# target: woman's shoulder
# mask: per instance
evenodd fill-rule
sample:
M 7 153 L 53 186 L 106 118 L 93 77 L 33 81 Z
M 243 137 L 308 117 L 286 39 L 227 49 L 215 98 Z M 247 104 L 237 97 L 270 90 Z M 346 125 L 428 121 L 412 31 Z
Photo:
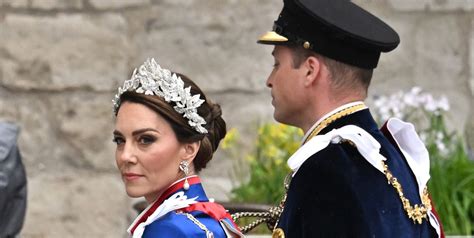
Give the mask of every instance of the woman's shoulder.
M 219 223 L 210 217 L 200 212 L 193 212 L 189 213 L 185 212 L 178 212 L 174 211 L 167 214 L 161 218 L 148 225 L 145 230 L 143 236 L 144 238 L 165 237 L 174 237 L 178 238 L 185 237 L 207 237 L 206 232 L 212 232 L 215 238 L 226 236 Z

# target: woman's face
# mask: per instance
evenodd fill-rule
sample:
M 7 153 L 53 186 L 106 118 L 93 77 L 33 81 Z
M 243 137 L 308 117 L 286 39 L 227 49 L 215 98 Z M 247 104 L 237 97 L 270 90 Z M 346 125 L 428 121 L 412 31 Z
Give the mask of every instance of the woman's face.
M 185 144 L 179 143 L 174 132 L 169 123 L 161 116 L 147 107 L 141 104 L 129 102 L 124 102 L 119 109 L 116 120 L 114 135 L 114 141 L 117 145 L 116 152 L 116 162 L 125 185 L 127 194 L 132 197 L 140 197 L 144 196 L 148 202 L 152 202 L 159 196 L 175 181 L 183 177 L 183 173 L 179 169 L 179 165 L 182 160 L 190 158 Z

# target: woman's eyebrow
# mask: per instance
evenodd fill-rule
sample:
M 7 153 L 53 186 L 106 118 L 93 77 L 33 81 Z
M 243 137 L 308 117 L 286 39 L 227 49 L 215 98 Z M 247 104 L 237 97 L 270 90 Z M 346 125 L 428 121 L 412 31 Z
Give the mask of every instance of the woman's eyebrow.
M 152 128 L 144 128 L 142 129 L 136 130 L 132 132 L 132 136 L 137 136 L 135 135 L 141 134 L 148 131 L 153 131 L 157 133 L 161 133 L 157 130 Z

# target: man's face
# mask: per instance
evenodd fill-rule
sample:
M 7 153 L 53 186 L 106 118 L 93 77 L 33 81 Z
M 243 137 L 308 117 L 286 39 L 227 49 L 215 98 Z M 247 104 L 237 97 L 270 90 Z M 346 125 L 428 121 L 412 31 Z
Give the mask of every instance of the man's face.
M 267 80 L 266 84 L 271 90 L 272 100 L 272 104 L 274 107 L 274 117 L 278 122 L 298 126 L 298 123 L 302 116 L 301 114 L 304 109 L 306 103 L 302 100 L 303 88 L 303 82 L 307 72 L 304 67 L 295 68 L 293 62 L 293 57 L 291 49 L 285 46 L 280 46 L 276 45 L 272 53 L 274 60 L 274 66 L 272 71 Z

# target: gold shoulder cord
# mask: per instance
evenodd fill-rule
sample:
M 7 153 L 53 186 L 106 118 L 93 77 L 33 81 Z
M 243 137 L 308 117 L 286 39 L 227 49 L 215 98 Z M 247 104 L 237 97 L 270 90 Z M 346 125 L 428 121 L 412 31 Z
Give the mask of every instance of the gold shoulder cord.
M 381 161 L 384 171 L 384 173 L 388 181 L 388 183 L 392 185 L 395 189 L 402 202 L 404 210 L 405 210 L 409 218 L 415 223 L 421 224 L 423 219 L 427 219 L 427 213 L 432 209 L 431 205 L 431 201 L 428 194 L 428 190 L 426 186 L 423 190 L 423 194 L 421 198 L 423 204 L 412 206 L 410 202 L 404 195 L 403 190 L 400 183 L 398 182 L 396 177 L 394 177 L 388 169 L 388 167 L 383 160 Z

